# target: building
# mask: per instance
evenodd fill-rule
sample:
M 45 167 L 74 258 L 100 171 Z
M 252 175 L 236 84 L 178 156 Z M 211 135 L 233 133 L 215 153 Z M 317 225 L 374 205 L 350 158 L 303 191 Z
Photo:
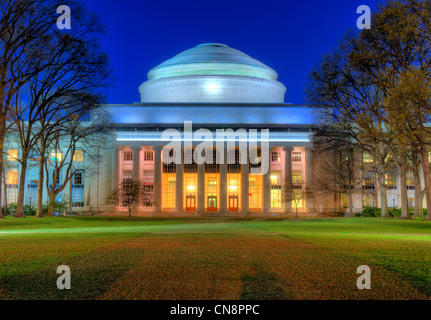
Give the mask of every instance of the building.
M 292 211 L 292 203 L 303 213 L 311 213 L 343 210 L 346 204 L 341 195 L 329 194 L 318 196 L 306 193 L 294 204 L 285 190 L 300 189 L 313 190 L 318 164 L 313 154 L 313 139 L 316 120 L 311 109 L 306 106 L 284 103 L 286 88 L 277 80 L 278 76 L 274 70 L 242 52 L 222 44 L 208 43 L 185 51 L 155 67 L 148 74 L 148 79 L 139 88 L 141 99 L 139 103 L 105 106 L 114 124 L 112 132 L 112 143 L 101 148 L 97 175 L 89 177 L 77 172 L 68 191 L 74 211 L 96 211 L 117 214 L 127 209 L 105 205 L 104 199 L 111 190 L 119 186 L 124 186 L 132 180 L 139 180 L 145 182 L 145 191 L 136 215 L 163 212 L 234 214 L 254 212 L 269 213 L 288 213 Z M 262 146 L 251 138 L 250 133 L 254 129 L 263 137 L 263 130 L 269 129 L 269 134 L 264 140 L 268 148 L 269 170 L 263 174 L 257 174 L 251 169 L 258 166 L 250 161 L 249 153 L 245 163 L 241 160 L 245 150 L 240 151 L 239 142 L 233 145 L 217 139 L 216 129 L 231 129 L 235 132 L 247 132 L 246 138 L 249 145 L 253 145 L 258 155 L 262 156 Z M 198 129 L 202 128 L 209 130 L 214 140 L 212 159 L 227 159 L 222 164 L 216 161 L 198 164 L 188 150 L 193 150 L 201 143 Z M 182 138 L 181 163 L 165 164 L 163 147 L 172 142 L 165 137 L 167 129 L 175 129 Z M 30 166 L 25 200 L 27 204 L 36 199 L 37 169 Z M 13 202 L 16 191 L 19 166 L 13 167 L 7 172 L 8 202 Z M 369 192 L 355 194 L 354 201 L 355 212 L 374 201 Z M 390 207 L 399 201 L 396 193 L 392 196 L 388 190 L 388 200 Z M 376 189 L 368 176 L 366 190 Z M 184 128 L 190 123 L 193 127 L 193 136 Z M 84 155 L 78 159 L 85 161 Z

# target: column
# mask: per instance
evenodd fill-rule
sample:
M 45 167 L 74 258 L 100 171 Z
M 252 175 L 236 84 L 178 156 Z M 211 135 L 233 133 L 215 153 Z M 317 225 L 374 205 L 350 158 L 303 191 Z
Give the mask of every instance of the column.
M 197 165 L 198 177 L 197 195 L 198 199 L 198 212 L 200 213 L 204 213 L 205 211 L 205 164 L 203 163 Z
M 118 187 L 119 183 L 119 177 L 120 159 L 121 147 L 115 147 L 113 148 L 112 159 L 112 182 L 111 186 L 112 190 L 116 189 Z
M 313 212 L 314 210 L 314 203 L 313 199 L 314 195 L 313 196 L 314 186 L 314 175 L 313 171 L 314 167 L 313 156 L 313 149 L 309 147 L 308 147 L 304 150 L 306 150 L 306 194 L 305 199 L 306 197 L 306 203 L 308 211 Z
M 181 162 L 176 164 L 176 210 L 179 212 L 183 212 L 183 185 L 183 157 L 181 157 L 182 161 Z
M 292 152 L 293 148 L 289 146 L 285 146 L 283 149 L 285 153 L 285 208 L 286 214 L 290 213 L 292 209 L 292 156 Z
M 154 146 L 156 147 L 153 147 L 154 153 L 154 182 L 153 186 L 154 198 L 154 212 L 161 212 L 162 200 L 162 182 L 161 161 L 161 151 L 162 147 L 158 146 Z
M 241 191 L 242 213 L 249 213 L 249 159 L 248 154 L 247 152 L 246 163 L 241 163 Z
M 219 156 L 224 160 L 220 162 L 220 212 L 227 212 L 227 149 L 223 147 L 223 150 L 218 150 L 223 153 Z
M 132 176 L 133 180 L 138 181 L 140 180 L 140 152 L 142 148 L 140 147 L 132 147 L 133 155 L 133 171 Z
M 269 161 L 268 168 L 268 172 L 263 175 L 263 212 L 267 212 L 271 210 L 271 156 L 271 152 L 272 148 L 270 148 L 269 155 L 266 159 Z

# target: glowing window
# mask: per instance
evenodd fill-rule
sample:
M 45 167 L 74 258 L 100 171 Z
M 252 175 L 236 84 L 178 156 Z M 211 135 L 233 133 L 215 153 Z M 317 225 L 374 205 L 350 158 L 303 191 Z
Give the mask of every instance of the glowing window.
M 292 183 L 295 184 L 302 184 L 302 172 L 300 171 L 293 171 L 292 174 Z
M 8 153 L 8 161 L 17 161 L 18 157 L 18 150 L 9 150 Z
M 18 169 L 12 169 L 8 171 L 7 174 L 6 180 L 8 185 L 15 185 L 17 188 L 18 182 Z
M 373 158 L 370 153 L 367 152 L 363 152 L 363 162 L 366 163 L 371 163 L 373 162 Z
M 171 209 L 175 208 L 176 204 L 176 174 L 174 173 L 164 173 L 163 176 L 163 181 L 162 202 L 162 207 L 165 209 Z
M 253 211 L 258 211 L 262 210 L 262 199 L 263 195 L 262 180 L 263 176 L 261 175 L 249 175 L 249 209 Z
M 282 196 L 281 189 L 271 189 L 271 207 L 274 208 L 281 208 L 282 198 Z
M 281 171 L 271 171 L 271 185 L 281 185 Z
M 80 162 L 82 162 L 84 159 L 84 155 L 82 150 L 76 150 L 74 153 L 73 157 L 73 161 Z
M 62 161 L 62 153 L 58 151 L 55 151 L 51 152 L 51 161 L 55 162 L 59 162 Z

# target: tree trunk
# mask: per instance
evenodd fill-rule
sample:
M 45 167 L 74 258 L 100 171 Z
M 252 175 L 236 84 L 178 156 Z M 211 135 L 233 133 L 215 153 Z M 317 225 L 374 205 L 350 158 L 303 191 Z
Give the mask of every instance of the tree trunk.
M 4 201 L 4 214 L 3 218 L 8 215 L 7 208 L 8 204 L 7 199 L 7 189 L 5 173 L 4 170 L 1 175 L 3 179 L 3 183 Z M 1 195 L 0 197 L 1 199 Z
M 354 216 L 353 211 L 353 195 L 354 194 L 350 193 L 348 195 L 349 202 L 349 206 L 348 213 L 347 212 L 346 217 L 352 217 Z
M 47 216 L 54 216 L 53 205 L 53 204 L 55 200 L 56 194 L 53 192 L 51 192 L 48 197 L 49 198 L 48 203 L 48 209 Z
M 387 202 L 387 195 L 385 183 L 385 177 L 383 164 L 379 164 L 379 169 L 377 173 L 377 177 L 379 186 L 379 199 L 381 206 L 381 218 L 388 218 L 389 216 Z
M 410 218 L 408 205 L 407 184 L 406 160 L 405 156 L 400 156 L 399 166 L 400 174 L 400 184 L 401 192 L 400 190 L 401 198 L 401 214 L 400 218 L 403 219 L 408 219 Z
M 4 216 L 2 212 L 1 213 L 2 201 L 1 197 L 2 191 L 1 193 L 3 186 L 5 189 L 5 195 L 6 193 L 6 189 L 2 182 L 4 173 L 4 156 L 3 158 L 4 143 L 6 131 L 6 117 L 2 112 L 0 115 L 0 218 L 4 218 L 6 214 Z M 4 204 L 5 212 L 7 212 L 7 200 L 5 196 L 4 200 Z M 4 92 L 4 90 L 1 91 Z
M 416 153 L 413 153 L 412 170 L 414 180 L 415 190 L 415 203 L 414 214 L 413 216 L 417 218 L 423 218 L 423 199 L 424 193 L 422 189 L 422 185 L 421 183 L 419 170 L 420 162 L 418 158 L 420 156 Z
M 40 152 L 39 168 L 38 185 L 37 206 L 37 210 L 36 217 L 42 218 L 43 216 L 43 192 L 44 184 L 43 186 L 44 176 L 45 152 L 45 144 L 43 138 L 41 139 Z
M 427 209 L 427 215 L 426 220 L 431 220 L 431 189 L 430 187 L 431 183 L 430 172 L 428 154 L 427 148 L 425 146 L 421 146 L 421 150 L 422 166 L 424 178 L 425 190 Z
M 13 217 L 20 218 L 25 218 L 25 215 L 23 207 L 24 205 L 24 201 L 25 183 L 27 167 L 27 156 L 24 152 L 22 156 L 21 166 L 21 170 L 19 179 L 18 194 L 17 205 L 17 209 L 16 213 Z

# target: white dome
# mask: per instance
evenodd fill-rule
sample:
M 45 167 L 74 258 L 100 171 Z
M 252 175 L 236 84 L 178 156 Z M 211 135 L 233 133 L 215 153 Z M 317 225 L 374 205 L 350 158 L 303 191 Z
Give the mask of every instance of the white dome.
M 157 66 L 148 73 L 148 80 L 139 87 L 142 102 L 204 102 L 223 103 L 227 102 L 236 103 L 283 103 L 286 89 L 281 83 L 277 81 L 278 76 L 275 71 L 262 63 L 239 51 L 222 44 L 203 44 L 185 51 Z

